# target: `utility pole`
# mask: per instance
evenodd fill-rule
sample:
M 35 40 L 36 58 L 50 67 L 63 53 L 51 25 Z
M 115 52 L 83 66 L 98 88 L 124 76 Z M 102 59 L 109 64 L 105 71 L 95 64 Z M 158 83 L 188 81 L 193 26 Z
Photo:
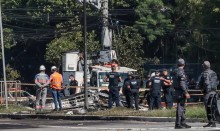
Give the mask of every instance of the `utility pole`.
M 5 95 L 6 109 L 8 109 L 8 96 L 7 89 L 6 76 L 5 61 L 4 45 L 3 37 L 3 33 L 2 18 L 2 14 L 1 1 L 0 2 L 0 26 L 1 40 L 2 55 L 2 59 L 3 71 L 4 82 L 5 90 Z
M 84 37 L 84 97 L 85 99 L 84 104 L 84 108 L 87 109 L 88 109 L 88 97 L 87 82 L 87 25 L 86 10 L 86 0 L 83 0 L 84 16 L 84 33 L 83 31 Z
M 112 33 L 109 29 L 108 27 L 109 25 L 108 14 L 109 16 L 108 7 L 108 0 L 103 0 L 102 3 L 102 11 L 103 15 L 102 22 L 103 26 L 102 24 L 102 38 L 101 42 L 103 49 L 107 49 L 105 48 L 109 49 L 110 48 L 111 50 L 112 44 Z

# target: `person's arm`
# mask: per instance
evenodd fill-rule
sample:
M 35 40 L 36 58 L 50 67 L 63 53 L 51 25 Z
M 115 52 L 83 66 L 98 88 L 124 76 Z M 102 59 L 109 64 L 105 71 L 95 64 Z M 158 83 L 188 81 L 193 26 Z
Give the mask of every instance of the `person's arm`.
M 149 78 L 149 81 L 148 86 L 151 87 L 153 79 L 152 77 L 150 80 Z
M 167 86 L 168 86 L 172 85 L 172 81 L 170 79 L 166 79 L 162 77 L 160 79 L 162 80 L 164 85 Z
M 104 82 L 107 82 L 109 78 L 109 74 L 106 74 L 105 78 L 104 76 Z
M 184 72 L 182 71 L 180 71 L 178 75 L 178 76 L 180 80 L 180 87 L 182 90 L 183 91 L 184 91 L 185 96 L 187 97 L 185 98 L 190 98 L 190 96 L 187 89 L 186 78 L 186 76 Z
M 53 80 L 52 73 L 50 76 L 50 80 L 48 81 L 52 82 Z
M 122 79 L 120 75 L 119 77 L 119 81 L 122 82 Z
M 38 75 L 36 75 L 35 78 L 35 83 L 38 87 L 42 87 L 41 83 L 39 83 L 38 79 Z
M 130 82 L 128 81 L 126 81 L 125 84 L 128 89 L 130 89 Z
M 46 83 L 42 86 L 44 87 L 48 86 L 50 84 L 50 80 L 48 75 L 45 74 L 46 79 Z
M 49 81 L 50 83 L 50 85 L 53 81 L 53 75 L 51 73 Z
M 78 82 L 79 81 L 75 80 L 75 86 L 78 86 Z

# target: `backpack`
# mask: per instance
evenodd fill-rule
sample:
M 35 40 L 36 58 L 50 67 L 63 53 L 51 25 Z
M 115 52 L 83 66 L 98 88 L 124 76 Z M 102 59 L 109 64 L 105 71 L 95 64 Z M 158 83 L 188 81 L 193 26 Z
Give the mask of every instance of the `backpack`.
M 212 90 L 213 89 L 217 89 L 217 87 L 219 84 L 219 82 L 217 74 L 213 71 L 209 74 L 210 76 L 210 81 Z

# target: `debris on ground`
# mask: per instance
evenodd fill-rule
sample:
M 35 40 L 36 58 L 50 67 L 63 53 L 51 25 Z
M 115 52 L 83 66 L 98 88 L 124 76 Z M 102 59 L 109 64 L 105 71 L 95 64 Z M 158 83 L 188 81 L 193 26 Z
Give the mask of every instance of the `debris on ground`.
M 67 113 L 65 114 L 84 114 L 87 112 L 84 109 L 84 102 L 85 98 L 84 97 L 84 93 L 79 93 L 74 95 L 73 95 L 62 98 L 62 102 L 63 110 L 67 110 Z M 108 107 L 108 91 L 104 90 L 100 91 L 94 90 L 88 90 L 88 103 L 89 109 L 86 110 L 88 111 L 95 111 L 106 110 Z M 53 100 L 48 100 L 46 104 L 46 110 L 53 110 L 55 106 Z M 124 96 L 121 96 L 120 105 L 122 107 L 126 107 L 126 102 Z M 146 111 L 148 109 L 142 105 L 141 105 L 139 106 L 140 110 Z

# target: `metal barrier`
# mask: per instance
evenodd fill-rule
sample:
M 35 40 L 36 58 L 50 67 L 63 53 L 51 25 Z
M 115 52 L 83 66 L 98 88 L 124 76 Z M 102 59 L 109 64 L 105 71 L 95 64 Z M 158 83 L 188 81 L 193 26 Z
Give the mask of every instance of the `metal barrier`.
M 203 91 L 199 89 L 191 89 L 187 91 L 189 92 L 191 96 L 203 96 Z M 108 90 L 108 87 L 105 86 L 101 87 L 93 87 L 89 86 L 88 89 L 92 89 L 103 90 Z M 83 90 L 84 86 L 62 86 L 63 90 L 65 88 L 82 88 Z M 24 86 L 34 86 L 37 84 L 26 83 L 22 83 L 19 85 Z M 141 92 L 148 91 L 151 89 L 147 88 L 140 88 L 139 92 L 140 91 Z M 219 91 L 218 89 L 217 91 Z
M 6 101 L 9 101 L 18 104 L 18 97 L 22 96 L 21 95 L 21 93 L 19 92 L 21 89 L 21 82 L 19 81 L 6 81 L 7 87 L 7 91 L 5 90 L 5 86 L 4 81 L 0 81 L 0 103 L 1 105 L 6 103 Z M 7 98 L 5 94 L 5 93 L 7 92 Z
M 17 83 L 17 85 L 19 85 L 19 89 L 21 89 L 26 91 L 34 95 L 35 95 L 36 91 L 36 88 L 33 88 L 37 85 L 36 84 L 28 83 Z M 81 102 L 83 102 L 84 97 L 84 95 L 82 93 L 77 95 L 80 95 L 76 97 L 74 97 L 68 98 L 68 101 L 66 101 L 66 99 L 62 102 L 66 103 L 64 105 L 68 106 L 71 105 L 75 105 L 75 103 L 81 103 L 83 105 Z M 195 96 L 196 100 L 198 96 L 199 99 L 200 100 L 195 102 L 196 104 L 201 103 L 201 99 L 203 95 L 203 94 L 202 90 L 196 89 L 192 89 L 194 90 L 189 90 L 189 92 L 191 96 Z M 142 94 L 146 94 L 143 92 L 147 92 L 148 93 L 150 89 L 148 88 L 140 88 L 140 97 L 138 97 L 142 100 L 144 100 L 145 96 Z M 88 87 L 88 89 L 97 90 L 108 90 L 108 87 Z M 63 90 L 65 88 L 79 88 L 83 89 L 85 87 L 81 86 L 62 86 Z M 53 109 L 52 105 L 50 108 Z M 51 98 L 50 95 L 49 98 Z M 82 96 L 83 96 L 82 98 L 81 96 Z M 30 92 L 31 91 L 33 92 Z M 16 102 L 17 104 L 17 101 Z

